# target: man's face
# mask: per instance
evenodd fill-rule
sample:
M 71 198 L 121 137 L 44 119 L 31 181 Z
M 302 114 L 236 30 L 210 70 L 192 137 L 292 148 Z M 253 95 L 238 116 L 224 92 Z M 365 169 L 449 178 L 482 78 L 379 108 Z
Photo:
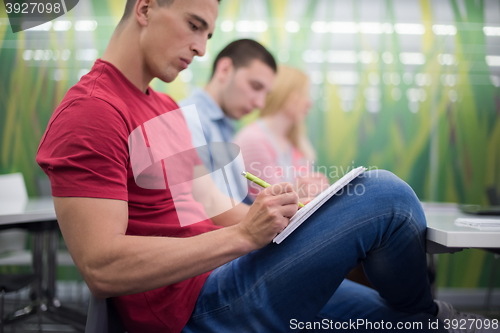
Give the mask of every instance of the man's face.
M 273 85 L 275 77 L 275 73 L 270 67 L 260 60 L 253 60 L 246 66 L 235 69 L 233 69 L 221 93 L 221 108 L 227 116 L 233 119 L 239 119 L 256 108 L 263 108 L 265 103 L 266 97 Z
M 153 0 L 148 11 L 147 25 L 141 34 L 140 46 L 144 59 L 144 72 L 165 82 L 170 82 L 174 80 L 180 71 L 186 68 L 195 56 L 201 56 L 205 54 L 207 41 L 211 36 L 215 27 L 215 23 L 218 13 L 218 0 L 176 0 L 169 6 L 159 7 Z

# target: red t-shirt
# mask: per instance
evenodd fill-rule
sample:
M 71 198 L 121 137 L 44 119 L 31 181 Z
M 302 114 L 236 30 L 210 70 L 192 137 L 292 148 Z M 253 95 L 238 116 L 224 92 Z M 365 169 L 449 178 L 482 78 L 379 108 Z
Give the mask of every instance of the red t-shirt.
M 53 197 L 88 197 L 127 200 L 129 217 L 127 234 L 132 235 L 178 237 L 188 237 L 218 229 L 206 216 L 202 206 L 194 200 L 185 186 L 180 200 L 174 201 L 167 181 L 158 189 L 150 189 L 138 186 L 135 179 L 130 154 L 132 132 L 146 134 L 148 129 L 161 118 L 165 118 L 172 131 L 165 131 L 167 146 L 180 151 L 192 147 L 189 131 L 183 118 L 169 112 L 178 109 L 177 104 L 167 95 L 154 92 L 150 87 L 146 95 L 132 84 L 118 69 L 108 62 L 97 60 L 91 71 L 69 90 L 61 103 L 52 116 L 39 146 L 37 161 L 51 180 Z M 193 310 L 200 291 L 209 273 L 201 275 L 178 283 L 142 293 L 115 298 L 115 303 L 128 332 L 180 332 L 187 322 Z M 180 209 L 191 218 L 201 222 L 181 226 L 178 215 Z M 200 164 L 196 154 L 184 155 L 183 163 Z M 184 166 L 180 172 L 188 180 L 191 170 Z M 152 144 L 146 139 L 147 148 L 152 150 Z M 168 168 L 164 169 L 165 176 L 168 180 Z M 156 165 L 165 165 L 164 160 Z M 172 171 L 176 165 L 170 165 Z

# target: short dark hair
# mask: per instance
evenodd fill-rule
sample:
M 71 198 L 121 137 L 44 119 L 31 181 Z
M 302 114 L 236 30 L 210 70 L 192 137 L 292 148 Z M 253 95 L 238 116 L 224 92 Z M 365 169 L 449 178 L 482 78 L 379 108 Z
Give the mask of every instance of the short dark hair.
M 130 16 L 137 1 L 138 0 L 127 0 L 126 3 L 124 13 L 121 19 L 121 22 L 125 20 Z M 174 1 L 175 0 L 156 0 L 159 6 L 170 6 Z
M 261 44 L 251 39 L 241 39 L 232 42 L 229 44 L 219 53 L 214 61 L 212 71 L 211 78 L 214 75 L 217 64 L 221 58 L 227 57 L 230 58 L 235 69 L 241 67 L 247 66 L 252 60 L 259 60 L 270 67 L 276 74 L 277 70 L 277 64 L 272 54 Z
M 125 7 L 124 13 L 122 17 L 120 22 L 124 21 L 125 20 L 130 16 L 137 1 L 138 0 L 127 0 Z M 169 6 L 176 0 L 156 0 L 159 6 Z M 219 4 L 221 0 L 218 0 Z

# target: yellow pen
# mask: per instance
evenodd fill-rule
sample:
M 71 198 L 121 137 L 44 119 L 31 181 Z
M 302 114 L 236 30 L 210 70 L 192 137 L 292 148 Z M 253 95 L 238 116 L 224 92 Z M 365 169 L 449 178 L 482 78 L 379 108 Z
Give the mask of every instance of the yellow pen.
M 264 188 L 271 186 L 271 185 L 263 180 L 252 174 L 248 172 L 244 171 L 241 174 L 246 178 L 251 181 Z M 298 204 L 300 207 L 304 207 L 304 205 L 303 204 L 299 202 Z

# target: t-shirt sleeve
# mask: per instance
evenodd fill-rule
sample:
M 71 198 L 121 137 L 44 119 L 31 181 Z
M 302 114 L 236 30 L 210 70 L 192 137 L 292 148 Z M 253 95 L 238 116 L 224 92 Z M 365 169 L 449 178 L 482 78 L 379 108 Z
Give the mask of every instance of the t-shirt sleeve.
M 51 182 L 53 196 L 64 197 L 89 197 L 128 200 L 127 186 L 128 154 L 128 130 L 122 115 L 117 110 L 107 103 L 99 99 L 89 97 L 72 101 L 67 107 L 55 113 L 49 124 L 40 144 L 37 155 L 37 162 L 48 176 Z

